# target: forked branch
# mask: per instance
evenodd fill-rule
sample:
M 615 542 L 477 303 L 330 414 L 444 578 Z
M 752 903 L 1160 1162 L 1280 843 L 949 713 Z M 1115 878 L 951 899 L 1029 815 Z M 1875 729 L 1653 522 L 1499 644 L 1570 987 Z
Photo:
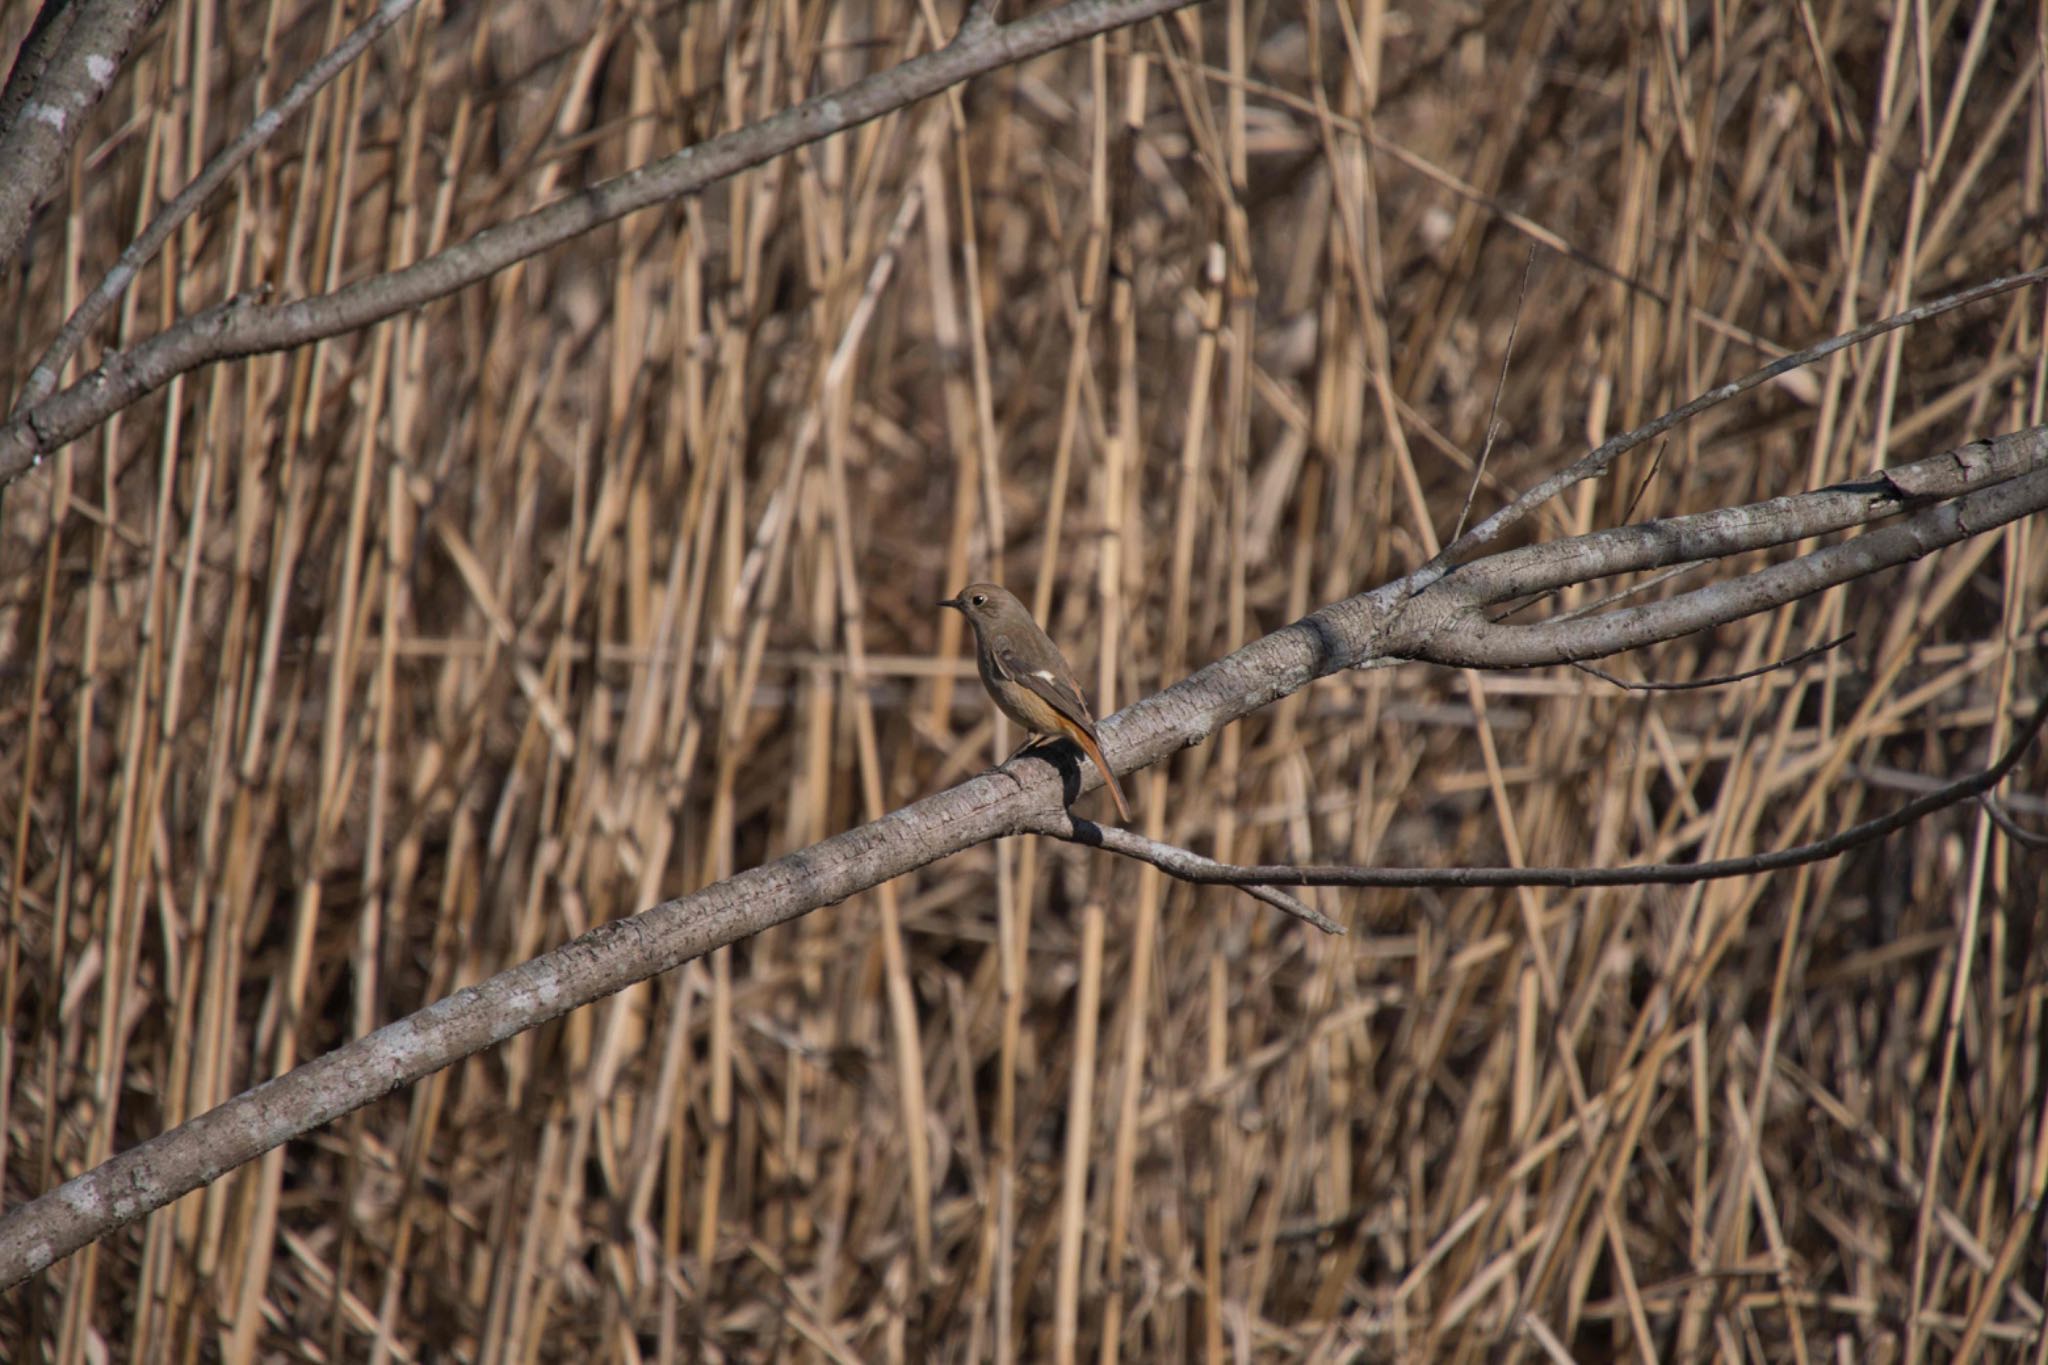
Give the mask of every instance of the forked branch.
M 1033 763 L 978 776 L 879 819 L 635 916 L 607 924 L 249 1091 L 0 1217 L 0 1287 L 10 1286 L 87 1243 L 295 1137 L 482 1049 L 711 951 L 978 844 L 1021 833 L 1056 830 L 1069 797 L 1053 764 Z M 1252 643 L 1101 723 L 1103 750 L 1120 773 L 1150 765 L 1332 672 L 1391 659 L 1470 656 L 1452 637 L 1506 586 L 1482 560 L 1419 592 L 1408 579 L 1332 605 Z M 1844 499 L 1863 517 L 1886 517 L 1953 488 L 1970 490 L 1908 515 L 1909 549 L 1921 554 L 2048 506 L 2048 439 L 2037 429 L 1899 468 L 1870 483 L 1739 509 L 1670 534 L 1643 526 L 1538 548 L 1543 583 L 1563 582 L 1562 565 L 1576 560 L 1596 575 L 1701 549 L 1707 539 L 1736 551 L 1827 520 L 1837 531 L 1855 524 Z M 1833 855 L 1996 785 L 2023 749 L 2019 740 L 1998 765 L 1866 825 L 1803 848 L 1720 865 L 1578 870 L 1479 869 L 1448 873 L 1374 869 L 1226 868 L 1256 883 L 1369 885 L 1591 885 L 1743 874 Z M 1531 662 L 1560 663 L 1596 644 L 1535 624 L 1527 637 L 1556 652 Z M 1738 615 L 1777 599 L 1724 594 L 1708 599 Z M 1236 880 L 1200 870 L 1196 859 L 1166 869 L 1191 880 Z M 1627 648 L 1639 633 L 1608 627 L 1613 648 Z M 2048 711 L 2037 711 L 2022 740 L 2030 741 Z M 1083 784 L 1100 782 L 1089 764 L 1078 777 Z
M 1723 388 L 1598 451 L 1483 522 L 1417 574 L 1326 607 L 1247 646 L 1102 722 L 1102 749 L 1120 774 L 1152 764 L 1334 671 L 1404 660 L 1505 667 L 1584 660 L 1733 620 L 1943 548 L 2048 507 L 2048 439 L 2041 428 L 1974 445 L 1853 484 L 1719 513 L 1629 527 L 1462 563 L 1457 561 L 1566 485 L 1610 468 L 1614 453 L 1789 368 L 1796 356 Z M 1057 829 L 1068 795 L 1055 767 L 1037 762 L 976 778 L 792 854 L 581 936 L 259 1086 L 0 1217 L 0 1287 L 11 1286 L 82 1246 L 277 1146 L 487 1047 L 711 951 L 973 846 L 1020 833 Z M 443 296 L 571 236 L 908 104 L 981 72 L 1187 4 L 1191 0 L 1084 0 L 1010 24 L 973 23 L 948 47 L 572 196 L 402 270 L 325 295 L 275 306 L 229 305 L 174 326 L 0 428 L 0 483 L 174 376 L 211 361 L 336 336 Z M 1779 545 L 1886 521 L 1890 526 L 1658 603 L 1522 625 L 1489 620 L 1485 607 L 1573 583 Z M 1997 767 L 1816 846 L 1823 857 L 1995 785 L 2021 752 L 2017 745 Z M 2043 278 L 2045 272 L 1981 286 L 1804 353 L 1809 359 L 1879 331 Z M 1568 873 L 1567 885 L 1644 878 L 1644 869 Z M 1314 884 L 1315 869 L 1252 869 L 1258 881 Z M 1731 873 L 1769 870 L 1778 854 L 1749 860 Z M 1175 875 L 1206 878 L 1192 854 Z M 1693 865 L 1669 869 L 1671 881 L 1704 875 Z M 1461 884 L 1491 885 L 1482 869 Z
M 1120 828 L 1097 826 L 1064 810 L 1041 813 L 1032 832 L 1132 857 L 1190 883 L 1268 889 L 1273 886 L 1454 889 L 1536 887 L 1577 888 L 1688 884 L 1778 871 L 1827 860 L 1895 833 L 1940 810 L 1976 798 L 2004 832 L 2030 847 L 2043 847 L 2041 837 L 2017 827 L 1988 797 L 2033 745 L 2048 719 L 2048 695 L 2044 695 L 2002 755 L 1989 767 L 1915 798 L 1895 811 L 1799 846 L 1747 856 L 1702 862 L 1638 864 L 1607 868 L 1541 867 L 1475 867 L 1418 868 L 1291 864 L 1235 865 L 1220 863 Z

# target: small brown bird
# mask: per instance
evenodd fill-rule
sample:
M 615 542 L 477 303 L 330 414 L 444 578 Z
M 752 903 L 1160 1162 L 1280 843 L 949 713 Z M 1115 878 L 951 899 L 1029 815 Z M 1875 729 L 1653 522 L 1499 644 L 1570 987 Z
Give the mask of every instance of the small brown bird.
M 1115 774 L 1102 755 L 1093 718 L 1084 696 L 1061 652 L 1014 595 L 995 583 L 973 583 L 936 605 L 960 610 L 974 628 L 980 676 L 994 703 L 1031 736 L 1019 754 L 1046 736 L 1072 739 L 1102 774 L 1122 820 L 1129 822 L 1130 811 Z

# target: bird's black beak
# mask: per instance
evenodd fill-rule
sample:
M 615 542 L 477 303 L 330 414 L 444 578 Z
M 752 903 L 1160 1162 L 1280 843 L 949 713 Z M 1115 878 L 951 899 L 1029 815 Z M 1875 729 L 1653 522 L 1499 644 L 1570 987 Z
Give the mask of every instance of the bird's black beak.
M 958 610 L 965 610 L 964 605 L 958 598 L 937 601 L 934 605 L 940 607 L 952 608 Z

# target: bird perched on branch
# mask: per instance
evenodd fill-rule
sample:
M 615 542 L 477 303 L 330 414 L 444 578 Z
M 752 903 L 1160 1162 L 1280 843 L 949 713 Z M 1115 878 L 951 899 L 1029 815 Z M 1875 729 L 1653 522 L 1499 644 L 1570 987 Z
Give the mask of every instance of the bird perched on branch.
M 1016 752 L 1020 753 L 1046 738 L 1070 738 L 1100 771 L 1123 821 L 1128 822 L 1131 814 L 1116 775 L 1103 756 L 1090 708 L 1063 655 L 1021 602 L 1005 588 L 991 583 L 972 583 L 936 605 L 960 610 L 975 630 L 979 673 L 986 689 L 998 708 L 1032 737 Z

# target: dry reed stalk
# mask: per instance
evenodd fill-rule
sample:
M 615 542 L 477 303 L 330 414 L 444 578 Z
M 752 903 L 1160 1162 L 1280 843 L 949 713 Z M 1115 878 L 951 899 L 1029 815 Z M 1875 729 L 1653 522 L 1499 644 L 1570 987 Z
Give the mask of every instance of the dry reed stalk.
M 1107 710 L 1312 609 L 1419 565 L 1457 522 L 1496 399 L 1505 429 L 1478 482 L 1477 517 L 1606 438 L 1772 356 L 1955 286 L 2039 264 L 2045 139 L 2039 17 L 1987 2 L 1866 8 L 1254 6 L 1228 0 L 1030 62 L 575 240 L 374 329 L 185 376 L 11 487 L 0 546 L 8 931 L 0 958 L 0 1162 L 10 1206 L 269 1075 L 590 927 L 828 835 L 978 769 L 997 751 L 952 620 L 925 607 L 972 576 L 1007 577 L 1094 678 Z M 1311 892 L 1354 932 L 1331 942 L 1155 871 L 1027 841 L 955 858 L 465 1062 L 54 1267 L 0 1306 L 0 1356 L 27 1358 L 941 1359 L 2041 1356 L 2048 1285 L 2037 1207 L 2048 1180 L 2041 855 L 1962 807 L 1828 865 L 1693 888 Z M 1632 681 L 1737 674 L 1857 632 L 1817 658 L 1701 692 L 1621 692 L 1587 675 L 1381 670 L 1329 679 L 1134 780 L 1144 832 L 1228 861 L 1598 864 L 1761 854 L 1843 828 L 1979 766 L 2031 711 L 2048 557 L 2025 520 L 1899 570 L 1609 665 Z M 962 5 L 709 2 L 666 13 L 551 6 L 410 16 L 269 140 L 139 275 L 63 377 L 257 284 L 290 299 L 412 263 L 547 201 L 936 46 Z M 1532 517 L 1532 539 L 1800 491 L 2043 420 L 2048 364 L 2039 294 L 2023 293 L 1834 356 L 1706 415 Z M 8 278 L 10 392 L 128 237 L 362 14 L 346 5 L 178 0 L 129 56 Z M 1696 587 L 1698 575 L 1571 587 L 1537 615 Z M 2038 828 L 2043 757 L 2006 787 L 2010 817 Z

